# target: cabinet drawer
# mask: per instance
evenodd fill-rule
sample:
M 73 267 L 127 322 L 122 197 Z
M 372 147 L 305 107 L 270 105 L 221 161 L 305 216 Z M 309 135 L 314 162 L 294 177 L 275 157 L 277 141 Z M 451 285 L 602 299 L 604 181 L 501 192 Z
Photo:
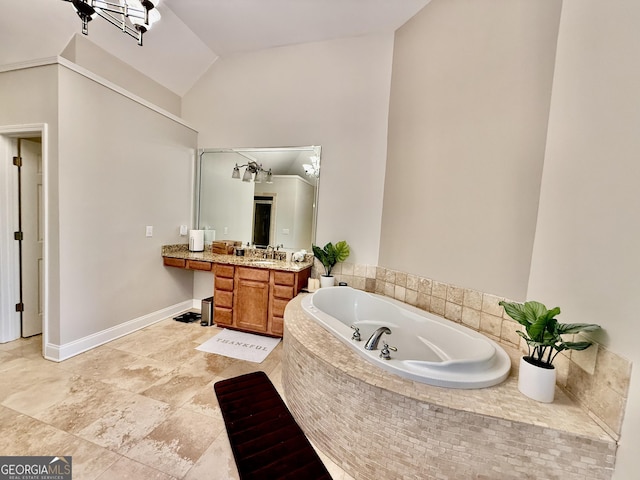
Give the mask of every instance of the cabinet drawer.
M 283 317 L 285 308 L 289 301 L 289 300 L 275 298 L 273 299 L 272 308 L 272 313 L 273 317 Z
M 214 318 L 216 325 L 220 324 L 221 325 L 232 325 L 233 318 L 231 309 L 221 308 L 215 307 Z
M 216 290 L 214 296 L 214 303 L 215 307 L 224 307 L 229 309 L 233 308 L 233 292 L 227 291 Z
M 228 278 L 233 278 L 234 274 L 234 266 L 232 265 L 227 265 L 215 264 L 214 268 L 214 272 L 216 276 Z
M 279 285 L 293 286 L 295 279 L 295 274 L 290 272 L 286 272 L 274 271 L 274 284 Z
M 187 262 L 187 266 L 186 268 L 195 270 L 210 271 L 212 266 L 213 265 L 209 262 L 192 260 L 188 260 Z
M 269 282 L 269 270 L 244 267 L 238 267 L 238 276 L 240 279 L 251 280 L 262 282 Z
M 273 285 L 273 297 L 280 298 L 289 300 L 293 298 L 294 294 L 294 288 L 291 286 Z
M 216 276 L 215 281 L 215 289 L 216 291 L 221 290 L 231 292 L 233 291 L 234 284 L 234 280 L 230 278 L 225 278 Z
M 164 265 L 169 266 L 181 268 L 185 268 L 186 264 L 186 260 L 184 259 L 173 258 L 167 257 L 163 257 L 163 259 Z
M 274 316 L 272 320 L 271 328 L 271 332 L 276 335 L 280 335 L 280 337 L 283 333 L 283 325 L 284 321 L 282 317 L 276 317 Z

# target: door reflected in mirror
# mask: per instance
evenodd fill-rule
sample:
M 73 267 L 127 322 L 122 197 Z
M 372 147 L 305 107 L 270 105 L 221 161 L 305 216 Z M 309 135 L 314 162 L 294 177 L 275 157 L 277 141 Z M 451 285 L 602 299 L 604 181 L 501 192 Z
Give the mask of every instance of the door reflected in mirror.
M 215 240 L 233 240 L 263 248 L 269 245 L 297 251 L 303 249 L 310 251 L 315 238 L 321 147 L 316 146 L 307 147 L 206 149 L 199 151 L 198 184 L 196 195 L 196 226 L 205 231 L 205 243 L 209 244 Z

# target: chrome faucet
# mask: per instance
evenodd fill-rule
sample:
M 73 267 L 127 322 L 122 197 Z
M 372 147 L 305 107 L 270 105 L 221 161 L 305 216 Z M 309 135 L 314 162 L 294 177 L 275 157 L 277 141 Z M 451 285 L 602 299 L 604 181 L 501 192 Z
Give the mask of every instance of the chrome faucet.
M 354 332 L 351 338 L 351 339 L 355 341 L 361 341 L 361 336 L 359 330 L 359 328 L 354 325 L 351 325 L 350 328 L 351 328 L 355 331 Z
M 269 244 L 266 248 L 264 255 L 263 253 L 263 258 L 268 259 L 273 259 L 274 257 L 274 247 L 270 245 Z
M 392 332 L 388 327 L 382 326 L 377 329 L 370 337 L 366 343 L 364 348 L 367 350 L 376 350 L 381 336 L 384 334 L 391 334 Z
M 385 360 L 390 360 L 391 358 L 390 351 L 397 351 L 397 347 L 390 346 L 385 342 L 383 340 L 383 349 L 382 347 L 379 357 Z

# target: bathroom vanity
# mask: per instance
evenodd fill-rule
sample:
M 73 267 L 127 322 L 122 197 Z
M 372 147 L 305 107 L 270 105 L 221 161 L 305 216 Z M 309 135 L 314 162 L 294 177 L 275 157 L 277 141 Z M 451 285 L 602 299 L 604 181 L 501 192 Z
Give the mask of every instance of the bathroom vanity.
M 214 319 L 217 326 L 278 337 L 283 335 L 283 320 L 285 307 L 307 284 L 311 271 L 312 259 L 302 262 L 287 262 L 282 260 L 230 255 L 215 254 L 209 251 L 201 252 L 189 252 L 187 245 L 169 245 L 162 248 L 163 262 L 165 266 L 204 271 L 211 271 L 214 275 Z

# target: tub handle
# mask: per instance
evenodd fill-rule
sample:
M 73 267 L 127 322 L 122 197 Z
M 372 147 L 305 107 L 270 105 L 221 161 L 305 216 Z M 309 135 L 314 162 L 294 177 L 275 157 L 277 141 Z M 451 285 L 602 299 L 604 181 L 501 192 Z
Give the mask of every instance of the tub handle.
M 361 341 L 361 337 L 360 335 L 359 328 L 353 325 L 351 325 L 350 328 L 354 329 L 354 332 L 351 338 L 353 340 L 357 341 Z
M 392 351 L 396 351 L 396 353 L 398 349 L 396 347 L 390 346 L 385 342 L 383 342 L 383 348 L 382 348 L 379 356 L 384 359 L 387 360 L 391 359 L 390 350 Z

